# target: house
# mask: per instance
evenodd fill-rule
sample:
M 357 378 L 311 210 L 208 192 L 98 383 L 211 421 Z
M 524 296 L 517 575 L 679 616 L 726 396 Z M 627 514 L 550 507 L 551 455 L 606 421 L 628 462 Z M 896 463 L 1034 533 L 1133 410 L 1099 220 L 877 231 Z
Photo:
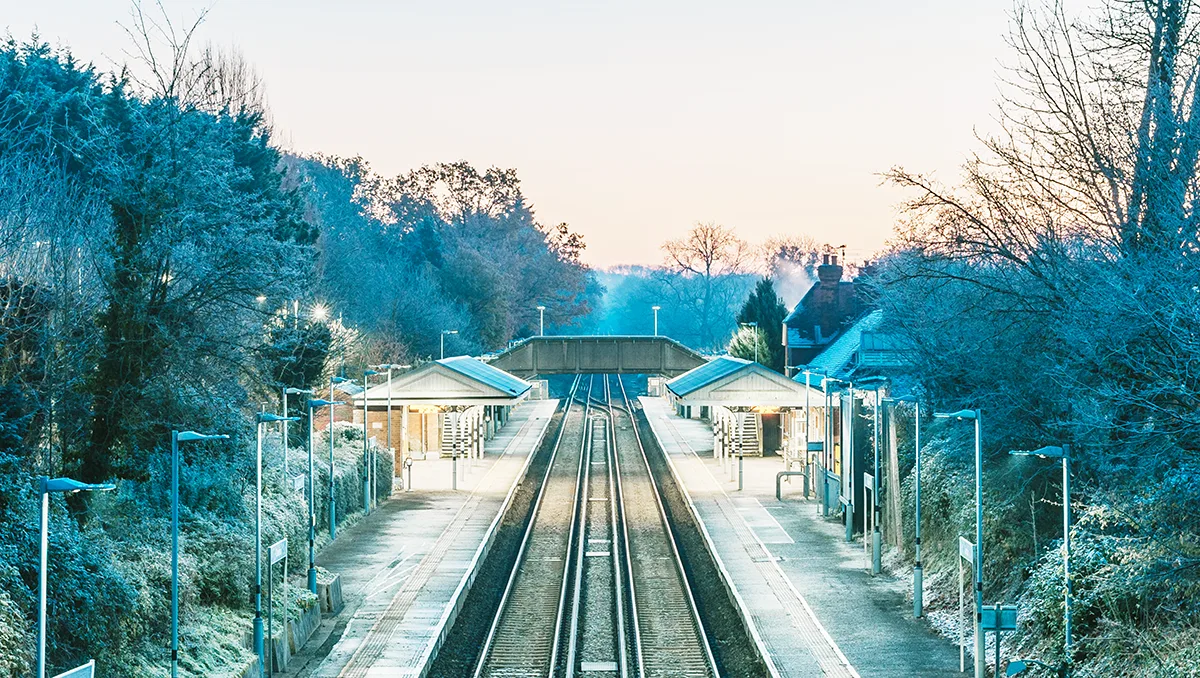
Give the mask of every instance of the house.
M 817 280 L 784 320 L 783 337 L 785 352 L 785 374 L 792 376 L 794 367 L 806 365 L 833 343 L 862 312 L 862 295 L 856 282 L 842 279 L 844 270 L 836 254 L 825 254 L 817 270 Z

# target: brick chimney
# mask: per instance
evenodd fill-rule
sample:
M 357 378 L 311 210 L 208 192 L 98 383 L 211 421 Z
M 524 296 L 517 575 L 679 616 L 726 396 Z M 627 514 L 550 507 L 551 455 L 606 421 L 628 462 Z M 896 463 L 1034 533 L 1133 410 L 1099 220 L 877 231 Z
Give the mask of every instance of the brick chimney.
M 843 268 L 838 262 L 837 254 L 824 254 L 822 264 L 817 268 L 818 284 L 816 301 L 819 308 L 818 313 L 823 315 L 829 309 L 836 304 L 837 287 L 842 278 Z

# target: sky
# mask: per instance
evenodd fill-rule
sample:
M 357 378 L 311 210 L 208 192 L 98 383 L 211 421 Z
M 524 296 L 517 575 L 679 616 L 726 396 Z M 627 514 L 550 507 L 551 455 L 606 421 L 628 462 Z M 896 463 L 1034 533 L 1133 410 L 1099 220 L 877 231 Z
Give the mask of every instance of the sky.
M 200 10 L 210 10 L 197 40 L 239 49 L 262 75 L 278 141 L 289 151 L 364 157 L 378 173 L 389 177 L 429 163 L 467 160 L 476 166 L 514 167 L 542 224 L 568 223 L 587 238 L 586 262 L 596 266 L 660 263 L 662 242 L 682 235 L 697 221 L 725 224 L 753 243 L 775 234 L 802 234 L 847 250 L 859 262 L 885 246 L 907 193 L 881 183 L 879 174 L 897 165 L 952 183 L 993 122 L 1012 0 L 693 1 L 435 0 L 220 0 L 216 2 L 162 0 L 172 21 L 190 24 Z M 0 26 L 20 40 L 33 33 L 106 71 L 127 61 L 130 0 L 0 0 Z

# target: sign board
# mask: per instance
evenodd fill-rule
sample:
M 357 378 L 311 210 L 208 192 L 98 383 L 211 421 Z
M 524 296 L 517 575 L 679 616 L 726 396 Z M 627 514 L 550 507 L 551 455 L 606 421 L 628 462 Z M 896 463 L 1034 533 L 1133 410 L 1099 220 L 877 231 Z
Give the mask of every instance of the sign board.
M 986 605 L 982 606 L 981 629 L 985 631 L 995 631 L 1008 632 L 1017 630 L 1018 607 L 1014 605 Z
M 974 564 L 974 551 L 975 549 L 974 544 L 965 538 L 960 537 L 959 542 L 959 549 L 960 557 Z
M 268 550 L 269 557 L 268 560 L 270 566 L 272 566 L 283 560 L 287 554 L 287 539 L 285 538 L 271 545 Z
M 91 660 L 86 664 L 57 675 L 53 678 L 93 678 L 95 674 L 95 660 Z
M 808 451 L 812 452 L 816 452 L 823 451 L 824 447 L 823 441 L 810 441 L 808 444 Z
M 875 486 L 874 479 L 874 475 L 865 473 L 863 475 L 864 482 L 864 486 L 867 491 L 872 491 Z
M 294 491 L 301 491 L 305 489 L 306 479 L 304 475 L 297 475 L 292 478 L 292 486 Z

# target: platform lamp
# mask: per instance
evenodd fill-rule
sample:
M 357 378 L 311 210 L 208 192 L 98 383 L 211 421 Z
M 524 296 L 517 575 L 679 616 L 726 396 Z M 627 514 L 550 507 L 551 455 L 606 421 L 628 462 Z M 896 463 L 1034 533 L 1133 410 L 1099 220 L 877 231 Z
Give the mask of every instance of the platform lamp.
M 655 337 L 659 336 L 658 325 L 658 316 L 661 306 L 657 305 L 652 305 L 653 317 L 653 333 Z
M 974 645 L 975 678 L 983 678 L 985 671 L 984 644 L 982 630 L 983 582 L 983 552 L 982 473 L 981 421 L 981 409 L 965 409 L 949 413 L 934 413 L 935 418 L 955 419 L 961 421 L 973 421 L 975 430 L 976 537 L 975 554 L 975 631 Z
M 265 670 L 266 654 L 264 648 L 264 634 L 261 599 L 262 591 L 262 473 L 263 427 L 268 424 L 282 422 L 285 429 L 287 422 L 297 421 L 300 417 L 285 417 L 259 411 L 256 415 L 256 502 L 255 527 L 255 585 L 254 589 L 255 615 L 253 622 L 253 637 L 254 649 L 260 660 L 260 676 Z
M 1010 451 L 1010 455 L 1019 456 L 1036 456 L 1042 458 L 1056 458 L 1061 459 L 1063 478 L 1063 526 L 1064 532 L 1063 545 L 1064 591 L 1064 661 L 1069 664 L 1071 660 L 1072 630 L 1071 603 L 1072 592 L 1070 576 L 1070 495 L 1070 470 L 1071 452 L 1070 445 L 1065 444 L 1061 446 L 1047 446 L 1031 451 L 1016 450 Z
M 284 387 L 282 390 L 282 412 L 284 416 L 288 416 L 288 395 L 311 395 L 315 392 L 311 389 L 304 389 L 293 387 Z M 282 427 L 282 438 L 284 469 L 284 477 L 285 483 L 289 481 L 289 476 L 288 455 L 289 445 L 288 441 L 289 435 L 289 426 L 285 423 Z M 295 420 L 299 420 L 298 416 Z
M 330 540 L 336 539 L 336 513 L 335 490 L 335 477 L 334 470 L 335 466 L 334 451 L 334 432 L 333 428 L 335 416 L 335 408 L 331 406 L 329 412 L 328 427 L 329 449 L 329 480 L 328 484 L 329 510 L 329 520 Z M 335 375 L 330 378 L 329 401 L 334 401 L 334 390 L 336 385 L 345 383 L 354 384 L 353 380 Z M 333 404 L 345 404 L 340 401 Z
M 308 588 L 315 595 L 317 591 L 317 587 L 315 563 L 315 526 L 316 522 L 315 509 L 315 485 L 313 439 L 314 435 L 313 424 L 313 413 L 316 408 L 335 405 L 335 401 L 320 399 L 309 399 L 307 403 L 307 412 L 309 427 L 307 446 L 308 458 L 308 493 L 309 515 L 309 536 L 308 540 L 309 548 Z
M 547 307 L 543 305 L 539 305 L 536 307 L 539 312 L 539 336 L 544 336 L 544 313 Z
M 442 330 L 440 340 L 440 359 L 445 359 L 445 337 L 448 335 L 454 335 L 460 332 L 456 329 L 454 330 Z
M 94 484 L 84 483 L 68 478 L 49 478 L 41 475 L 38 479 L 38 486 L 41 497 L 39 581 L 38 606 L 37 671 L 38 678 L 45 678 L 46 672 L 47 605 L 48 591 L 49 498 L 51 493 L 61 493 L 72 494 L 83 491 L 110 491 L 117 488 L 112 484 Z
M 915 559 L 913 569 L 913 593 L 914 617 L 919 618 L 923 616 L 923 567 L 921 557 L 921 452 L 920 441 L 920 406 L 919 401 L 914 395 L 906 395 L 897 397 L 883 398 L 883 403 L 894 404 L 905 402 L 911 402 L 914 407 L 914 450 L 915 460 L 914 464 L 915 486 L 915 521 L 914 525 L 915 535 Z
M 172 488 L 171 526 L 172 530 L 171 619 L 171 677 L 178 678 L 178 652 L 179 648 L 178 633 L 179 567 L 179 492 L 180 456 L 178 442 L 196 442 L 221 439 L 228 439 L 229 435 L 221 434 L 206 435 L 192 431 L 183 431 L 171 430 Z
M 387 399 L 387 414 L 386 431 L 388 448 L 391 449 L 393 439 L 392 434 L 392 370 L 398 370 L 409 369 L 413 366 L 409 364 L 387 364 L 374 365 L 372 369 L 379 370 L 386 370 L 386 376 L 388 388 Z M 402 450 L 402 455 L 406 451 Z M 375 491 L 373 485 L 373 492 Z
M 381 373 L 373 369 L 364 369 L 362 382 L 363 388 L 363 429 L 364 441 L 363 445 L 364 465 L 364 514 L 369 514 L 372 500 L 372 473 L 374 465 L 369 448 L 368 415 L 369 411 L 367 397 L 367 391 L 368 377 L 380 374 Z

